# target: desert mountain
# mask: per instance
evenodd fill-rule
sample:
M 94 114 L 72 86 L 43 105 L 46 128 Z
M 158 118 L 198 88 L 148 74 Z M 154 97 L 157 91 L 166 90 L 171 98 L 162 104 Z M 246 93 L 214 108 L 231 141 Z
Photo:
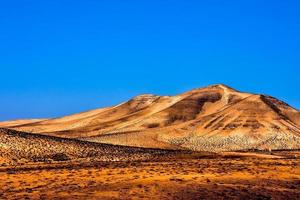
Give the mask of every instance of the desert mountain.
M 194 150 L 219 151 L 250 149 L 300 149 L 300 112 L 287 104 L 275 98 L 268 96 L 240 92 L 224 85 L 214 85 L 208 87 L 196 89 L 174 96 L 160 96 L 148 94 L 138 96 L 124 103 L 111 107 L 98 109 L 61 118 L 24 122 L 10 122 L 0 123 L 0 126 L 21 131 L 67 138 L 75 138 L 88 141 L 142 147 L 151 147 L 172 149 L 177 148 L 185 148 Z

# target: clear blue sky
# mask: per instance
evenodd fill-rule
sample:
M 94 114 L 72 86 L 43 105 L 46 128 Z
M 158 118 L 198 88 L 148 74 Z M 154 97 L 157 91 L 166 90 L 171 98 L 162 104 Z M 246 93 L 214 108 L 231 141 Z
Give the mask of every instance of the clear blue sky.
M 1 1 L 0 12 L 0 66 L 1 70 L 0 87 L 0 120 L 23 118 L 55 117 L 119 103 L 141 93 L 152 93 L 162 95 L 173 95 L 194 88 L 217 83 L 224 83 L 239 90 L 272 95 L 287 102 L 300 109 L 300 3 L 296 0 L 256 0 L 242 1 L 238 0 L 220 1 L 213 0 L 205 1 L 176 0 L 170 1 L 159 0 L 143 1 L 87 0 L 83 1 L 69 0 L 26 0 Z

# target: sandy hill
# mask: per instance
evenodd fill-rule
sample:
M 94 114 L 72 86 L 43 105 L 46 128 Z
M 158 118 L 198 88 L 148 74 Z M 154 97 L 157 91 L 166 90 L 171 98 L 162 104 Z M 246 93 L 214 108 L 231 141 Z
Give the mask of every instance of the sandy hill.
M 158 96 L 149 94 L 138 96 L 124 103 L 111 107 L 94 110 L 60 118 L 43 120 L 27 123 L 7 122 L 0 125 L 12 129 L 29 132 L 90 141 L 141 147 L 155 147 L 172 149 L 181 147 L 196 150 L 221 151 L 247 149 L 300 149 L 300 112 L 287 104 L 273 97 L 240 92 L 221 84 L 192 90 L 175 96 Z

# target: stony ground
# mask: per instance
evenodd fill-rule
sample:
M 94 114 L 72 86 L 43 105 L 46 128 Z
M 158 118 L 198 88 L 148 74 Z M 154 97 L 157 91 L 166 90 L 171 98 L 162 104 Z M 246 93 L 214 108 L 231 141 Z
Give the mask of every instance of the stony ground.
M 178 151 L 172 150 L 149 149 L 133 147 L 120 146 L 82 141 L 71 139 L 67 139 L 21 132 L 12 130 L 0 129 L 0 166 L 17 165 L 39 162 L 44 162 L 51 163 L 57 161 L 71 161 L 80 160 L 91 161 L 95 160 L 100 161 L 127 161 L 150 160 L 154 160 L 163 158 L 166 159 L 173 157 L 179 153 Z M 180 151 L 183 154 L 190 154 L 193 152 L 187 151 Z
M 38 164 L 24 165 L 16 167 L 0 167 L 0 199 L 122 199 L 236 199 L 300 199 L 300 166 L 299 153 L 295 152 L 275 152 L 274 155 L 270 155 L 247 153 L 227 153 L 222 156 L 213 156 L 205 158 L 179 158 L 174 160 L 150 162 L 58 162 L 55 164 Z

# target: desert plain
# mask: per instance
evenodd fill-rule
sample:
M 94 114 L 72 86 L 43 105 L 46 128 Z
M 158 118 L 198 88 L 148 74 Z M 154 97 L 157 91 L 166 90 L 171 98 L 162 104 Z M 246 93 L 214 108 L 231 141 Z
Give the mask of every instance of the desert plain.
M 217 154 L 201 154 L 179 155 L 167 160 L 162 158 L 155 161 L 130 161 L 110 162 L 88 161 L 83 160 L 74 162 L 70 161 L 43 163 L 25 164 L 13 167 L 4 165 L 0 169 L 0 199 L 7 199 L 300 199 L 300 178 L 299 151 L 279 151 L 271 154 L 263 152 L 252 153 L 236 152 Z

